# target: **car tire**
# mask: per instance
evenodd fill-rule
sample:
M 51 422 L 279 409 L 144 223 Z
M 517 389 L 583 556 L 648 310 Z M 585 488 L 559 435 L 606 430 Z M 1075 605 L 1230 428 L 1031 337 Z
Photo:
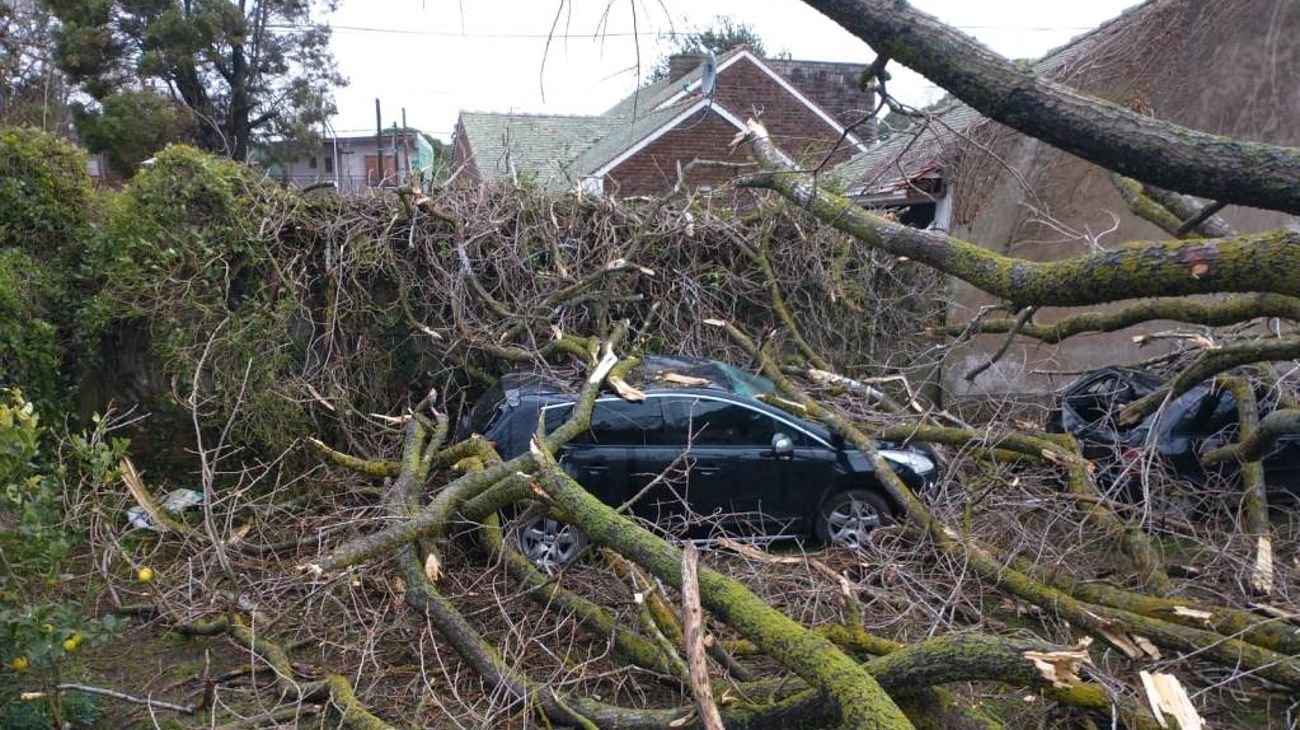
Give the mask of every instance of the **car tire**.
M 880 493 L 869 489 L 849 489 L 834 494 L 827 498 L 818 513 L 814 525 L 815 535 L 823 545 L 853 548 L 861 547 L 865 542 L 870 530 L 893 523 L 893 511 Z
M 507 533 L 510 544 L 543 573 L 552 575 L 574 561 L 585 549 L 589 541 L 586 535 L 578 528 L 548 515 L 527 509 L 509 527 Z

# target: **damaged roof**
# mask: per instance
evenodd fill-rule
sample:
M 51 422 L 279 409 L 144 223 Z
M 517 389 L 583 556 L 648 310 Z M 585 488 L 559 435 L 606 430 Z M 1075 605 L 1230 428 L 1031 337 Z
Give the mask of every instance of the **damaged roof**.
M 847 183 L 847 187 L 853 194 L 866 197 L 888 197 L 906 191 L 918 180 L 941 174 L 950 153 L 971 133 L 992 120 L 953 96 L 946 96 L 921 112 L 927 117 L 908 129 L 893 134 L 885 140 L 833 168 L 831 174 Z M 1112 34 L 1140 18 L 1157 0 L 1147 0 L 1125 10 L 1119 15 L 1046 54 L 1032 65 L 1036 73 L 1047 78 L 1057 78 L 1068 73 L 1073 63 L 1090 56 L 1111 39 Z

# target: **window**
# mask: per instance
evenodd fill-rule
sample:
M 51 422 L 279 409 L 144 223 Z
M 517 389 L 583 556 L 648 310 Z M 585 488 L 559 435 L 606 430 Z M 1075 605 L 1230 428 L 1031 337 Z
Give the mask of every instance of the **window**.
M 309 157 L 308 164 L 309 164 L 309 168 L 313 170 L 317 168 L 317 157 L 313 155 Z
M 664 444 L 663 422 L 658 399 L 652 398 L 642 402 L 634 402 L 622 400 L 603 400 L 595 403 L 589 431 L 578 435 L 570 442 L 577 444 L 618 445 L 641 446 Z M 548 434 L 564 423 L 571 415 L 572 405 L 547 408 L 545 419 L 545 426 Z
M 672 430 L 682 434 L 693 434 L 692 444 L 696 446 L 740 445 L 751 446 L 767 446 L 778 429 L 778 423 L 774 418 L 755 409 L 729 402 L 707 399 L 692 399 L 684 397 L 671 399 L 664 407 L 666 420 Z M 802 435 L 796 429 L 786 428 L 779 429 L 799 442 Z
M 324 158 L 324 169 L 325 173 L 329 174 L 333 174 L 334 170 L 334 160 L 332 156 L 328 156 Z

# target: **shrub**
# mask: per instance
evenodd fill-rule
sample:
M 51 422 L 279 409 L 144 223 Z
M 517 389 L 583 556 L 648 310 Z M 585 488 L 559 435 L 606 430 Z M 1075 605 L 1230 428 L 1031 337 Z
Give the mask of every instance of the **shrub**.
M 60 374 L 61 348 L 52 310 L 59 300 L 59 290 L 48 266 L 20 249 L 0 249 L 0 385 L 23 386 L 33 395 L 33 400 L 43 409 L 55 409 L 63 404 Z
M 121 625 L 113 614 L 94 618 L 85 602 L 70 600 L 59 592 L 59 578 L 72 551 L 83 536 L 64 519 L 64 496 L 84 484 L 100 489 L 118 478 L 117 465 L 128 443 L 107 437 L 107 427 L 98 417 L 91 433 L 57 438 L 41 424 L 36 408 L 17 390 L 0 390 L 0 555 L 4 556 L 0 571 L 0 671 L 7 679 L 0 683 L 0 719 L 6 727 L 15 727 L 47 717 L 44 728 L 72 713 L 83 718 L 95 705 L 66 699 L 56 687 L 65 672 L 68 659 L 84 645 L 102 642 Z M 36 688 L 45 693 L 44 702 L 34 704 L 17 699 L 20 691 Z M 62 462 L 53 455 L 56 448 L 64 452 Z
M 80 242 L 85 235 L 92 205 L 92 191 L 87 171 L 87 158 L 84 153 L 66 141 L 32 128 L 0 127 L 0 248 L 15 247 L 41 257 L 52 255 Z

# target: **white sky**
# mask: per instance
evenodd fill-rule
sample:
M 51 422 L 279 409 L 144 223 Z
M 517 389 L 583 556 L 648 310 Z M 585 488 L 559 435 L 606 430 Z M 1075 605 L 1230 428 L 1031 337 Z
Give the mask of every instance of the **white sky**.
M 589 114 L 601 112 L 636 88 L 638 48 L 644 74 L 671 44 L 664 34 L 708 27 L 717 15 L 745 21 L 758 32 L 769 53 L 789 51 L 795 59 L 868 62 L 875 56 L 868 46 L 798 0 L 343 0 L 327 20 L 334 29 L 332 42 L 338 65 L 351 84 L 335 92 L 339 113 L 331 125 L 340 135 L 374 130 L 374 98 L 382 101 L 385 127 L 392 124 L 405 106 L 408 124 L 448 140 L 459 110 Z M 1035 58 L 1117 14 L 1138 0 L 1092 0 L 1086 3 L 1049 0 L 913 0 L 913 5 L 969 33 L 1008 58 Z M 942 94 L 933 84 L 891 63 L 893 94 L 916 106 L 936 100 Z M 558 8 L 563 9 L 548 51 L 546 41 Z

